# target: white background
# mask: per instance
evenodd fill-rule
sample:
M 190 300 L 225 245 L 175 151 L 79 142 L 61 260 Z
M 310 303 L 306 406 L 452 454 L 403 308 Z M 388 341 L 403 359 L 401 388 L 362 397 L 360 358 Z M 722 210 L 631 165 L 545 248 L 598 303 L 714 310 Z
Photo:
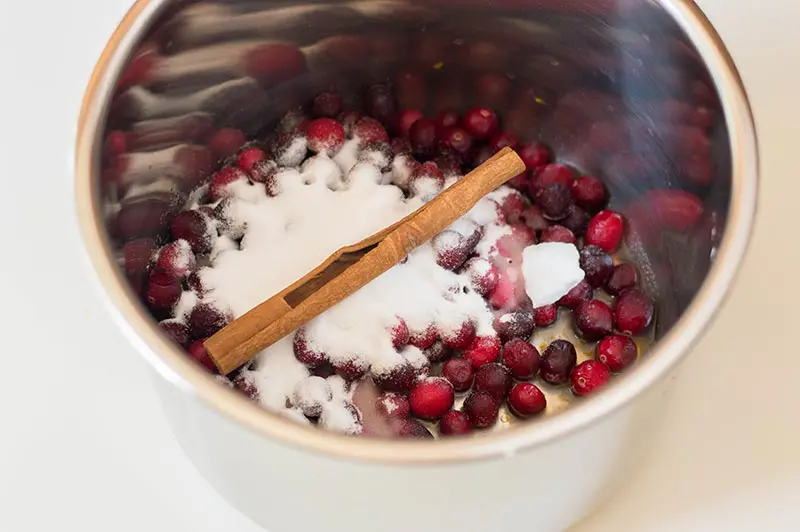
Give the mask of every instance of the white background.
M 12 532 L 69 530 L 131 532 L 146 530 L 256 532 L 261 530 L 225 504 L 199 476 L 174 441 L 152 393 L 144 365 L 108 319 L 87 282 L 72 211 L 71 150 L 80 98 L 93 64 L 128 4 L 127 0 L 5 1 L 0 5 L 0 226 L 0 352 L 4 374 L 0 387 L 0 530 Z M 800 182 L 798 167 L 800 69 L 800 5 L 792 0 L 705 0 L 700 2 L 730 47 L 752 99 L 762 148 L 762 190 L 756 235 L 738 285 L 721 316 L 685 366 L 660 441 L 634 481 L 607 506 L 574 531 L 800 531 L 800 355 L 789 342 L 799 326 L 797 217 Z

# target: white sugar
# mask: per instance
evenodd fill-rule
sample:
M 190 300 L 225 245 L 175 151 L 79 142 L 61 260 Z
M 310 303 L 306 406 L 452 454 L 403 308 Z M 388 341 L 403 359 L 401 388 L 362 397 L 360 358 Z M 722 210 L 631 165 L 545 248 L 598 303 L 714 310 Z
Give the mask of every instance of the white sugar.
M 526 247 L 523 252 L 522 272 L 524 277 L 526 291 L 536 307 L 548 305 L 556 302 L 584 279 L 584 271 L 580 268 L 578 251 L 574 244 L 555 242 L 548 242 Z

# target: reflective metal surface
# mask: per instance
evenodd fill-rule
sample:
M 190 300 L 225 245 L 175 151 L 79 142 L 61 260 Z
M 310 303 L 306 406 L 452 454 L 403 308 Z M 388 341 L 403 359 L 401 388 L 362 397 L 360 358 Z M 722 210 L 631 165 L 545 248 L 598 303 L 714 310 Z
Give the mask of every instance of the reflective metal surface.
M 247 0 L 193 2 L 142 0 L 134 5 L 102 57 L 88 89 L 81 118 L 76 161 L 77 208 L 92 265 L 119 322 L 154 367 L 168 380 L 257 432 L 291 445 L 351 458 L 392 462 L 436 462 L 500 456 L 552 440 L 599 420 L 638 395 L 673 367 L 708 324 L 728 289 L 745 250 L 755 209 L 757 160 L 754 130 L 743 88 L 725 50 L 701 13 L 689 2 L 626 0 L 383 1 L 294 3 Z M 162 234 L 181 199 L 219 164 L 209 139 L 222 128 L 237 128 L 254 137 L 274 128 L 287 111 L 304 104 L 321 89 L 336 88 L 355 106 L 374 82 L 391 86 L 398 108 L 417 107 L 430 112 L 484 103 L 498 110 L 506 129 L 521 139 L 542 139 L 551 145 L 561 161 L 604 179 L 612 190 L 613 206 L 635 216 L 648 238 L 635 239 L 630 248 L 660 306 L 656 346 L 634 370 L 598 396 L 554 417 L 466 440 L 430 443 L 387 442 L 342 437 L 300 426 L 261 410 L 210 379 L 160 334 L 117 265 L 117 253 L 126 239 Z M 692 192 L 703 201 L 703 220 L 686 231 L 660 231 L 681 207 L 653 205 L 653 189 L 676 189 Z

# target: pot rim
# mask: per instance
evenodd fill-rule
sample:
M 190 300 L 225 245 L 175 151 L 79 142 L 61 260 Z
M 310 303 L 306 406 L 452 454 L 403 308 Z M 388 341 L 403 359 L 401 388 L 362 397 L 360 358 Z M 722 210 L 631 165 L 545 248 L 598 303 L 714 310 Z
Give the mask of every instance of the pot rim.
M 93 278 L 116 323 L 158 374 L 183 391 L 252 432 L 285 445 L 338 458 L 387 464 L 438 464 L 506 457 L 556 440 L 603 420 L 641 394 L 679 363 L 707 329 L 723 304 L 746 253 L 757 207 L 758 151 L 754 123 L 744 86 L 730 56 L 708 19 L 691 0 L 657 0 L 679 25 L 700 53 L 719 93 L 729 133 L 732 179 L 732 191 L 725 231 L 716 258 L 697 295 L 670 331 L 653 346 L 636 370 L 590 399 L 554 416 L 515 425 L 508 430 L 480 434 L 470 438 L 429 441 L 386 440 L 339 435 L 300 424 L 263 409 L 237 393 L 222 386 L 165 337 L 133 295 L 104 241 L 103 218 L 94 177 L 99 170 L 97 157 L 102 140 L 99 136 L 117 77 L 141 36 L 167 7 L 170 0 L 137 0 L 112 35 L 92 74 L 84 97 L 79 119 L 75 155 L 75 206 L 87 257 L 94 271 Z

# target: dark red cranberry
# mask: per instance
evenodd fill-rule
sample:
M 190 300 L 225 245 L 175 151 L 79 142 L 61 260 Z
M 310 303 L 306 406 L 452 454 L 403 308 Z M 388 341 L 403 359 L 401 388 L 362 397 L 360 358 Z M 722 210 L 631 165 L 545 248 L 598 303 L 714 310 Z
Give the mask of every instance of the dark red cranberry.
M 279 166 L 273 160 L 263 160 L 255 163 L 252 167 L 249 174 L 252 181 L 259 183 L 268 183 L 276 175 Z
M 486 297 L 494 290 L 499 280 L 499 275 L 496 267 L 489 261 L 480 257 L 473 257 L 466 262 L 463 268 L 465 273 L 467 274 L 473 287 L 481 296 Z
M 497 360 L 500 354 L 501 348 L 501 343 L 499 338 L 490 336 L 484 336 L 480 337 L 476 337 L 467 349 L 464 349 L 463 356 L 472 363 L 473 367 L 477 368 Z
M 410 413 L 410 406 L 408 400 L 403 396 L 395 393 L 387 392 L 378 397 L 375 403 L 375 407 L 379 414 L 387 418 L 394 418 L 403 419 L 408 417 Z
M 437 340 L 423 351 L 431 363 L 435 363 L 442 362 L 450 358 L 453 354 L 453 350 L 447 346 L 441 340 Z
M 573 288 L 557 302 L 558 305 L 566 308 L 575 309 L 583 302 L 592 298 L 593 294 L 593 290 L 590 284 L 584 279 Z
M 613 328 L 613 314 L 611 308 L 604 302 L 597 300 L 589 300 L 581 303 L 574 311 L 574 321 L 577 334 L 581 337 L 589 341 L 595 341 L 599 340 L 612 332 Z
M 201 302 L 189 313 L 188 324 L 193 337 L 196 338 L 206 338 L 212 336 L 232 321 L 233 318 L 230 312 L 224 310 L 213 304 Z
M 485 145 L 481 145 L 475 147 L 470 158 L 471 167 L 478 167 L 493 156 L 494 152 L 489 146 Z
M 475 138 L 479 140 L 487 140 L 497 131 L 499 124 L 498 118 L 494 111 L 485 107 L 475 107 L 468 110 L 461 121 L 461 125 Z
M 515 338 L 505 344 L 503 350 L 503 362 L 509 370 L 514 378 L 521 380 L 527 380 L 533 378 L 538 372 L 541 358 L 537 348 L 523 339 Z
M 237 166 L 242 170 L 246 172 L 250 171 L 253 165 L 257 162 L 265 159 L 266 155 L 264 151 L 255 147 L 250 147 L 241 151 L 237 159 Z
M 613 262 L 609 254 L 599 247 L 591 245 L 586 245 L 580 251 L 580 266 L 586 274 L 586 281 L 594 288 L 602 286 L 611 274 L 613 270 Z
M 509 395 L 508 402 L 511 412 L 515 415 L 521 418 L 528 418 L 540 413 L 546 409 L 546 398 L 544 394 L 536 385 L 526 382 L 515 384 Z
M 471 151 L 473 141 L 470 135 L 464 129 L 455 126 L 447 128 L 438 135 L 441 145 L 451 150 L 457 154 L 461 160 L 466 160 Z
M 345 132 L 343 127 L 340 123 L 333 119 L 327 118 L 319 118 L 310 122 L 306 130 L 306 134 L 308 143 L 308 149 L 316 153 L 320 153 L 330 155 L 336 154 L 341 148 L 345 141 Z
M 540 375 L 544 381 L 554 385 L 563 384 L 569 382 L 571 370 L 575 367 L 577 360 L 577 354 L 574 345 L 567 340 L 557 339 L 550 344 L 543 352 L 540 368 Z
M 416 420 L 409 418 L 401 421 L 397 430 L 397 436 L 404 438 L 425 439 L 433 439 L 434 437 L 428 429 L 423 424 Z
M 528 170 L 533 170 L 549 163 L 551 159 L 551 156 L 549 148 L 543 144 L 536 142 L 526 143 L 519 146 L 516 150 L 519 156 L 525 164 Z
M 169 336 L 172 341 L 185 348 L 189 346 L 190 340 L 189 330 L 186 325 L 178 321 L 170 319 L 159 322 L 159 326 L 163 332 Z
M 456 349 L 460 350 L 465 349 L 470 346 L 475 338 L 476 330 L 475 324 L 471 321 L 467 320 L 460 325 L 457 329 L 439 328 L 439 335 L 444 344 L 451 349 Z
M 591 217 L 588 212 L 574 204 L 573 204 L 568 207 L 566 216 L 558 222 L 566 227 L 579 237 L 584 235 L 588 227 Z
M 460 176 L 464 174 L 461 163 L 461 158 L 454 154 L 451 150 L 439 147 L 441 152 L 436 155 L 433 162 L 437 165 L 444 175 L 451 176 Z
M 409 342 L 410 336 L 410 331 L 404 319 L 398 317 L 397 322 L 390 330 L 391 339 L 394 349 L 399 350 L 406 346 Z
M 317 117 L 330 118 L 335 118 L 343 111 L 343 103 L 341 97 L 337 94 L 333 92 L 323 92 L 314 97 L 312 107 L 314 115 Z
M 410 109 L 408 110 L 403 110 L 398 114 L 397 127 L 397 133 L 402 137 L 406 137 L 410 134 L 410 130 L 413 124 L 418 120 L 425 116 L 418 110 L 414 109 Z
M 589 223 L 584 239 L 585 244 L 598 246 L 608 253 L 613 253 L 618 248 L 623 236 L 624 223 L 622 215 L 616 212 L 609 210 L 603 210 L 596 214 Z
M 207 351 L 204 345 L 205 339 L 201 339 L 196 341 L 190 345 L 187 351 L 191 358 L 211 373 L 216 373 L 217 369 L 213 361 Z
M 473 391 L 466 399 L 463 406 L 463 411 L 468 417 L 473 428 L 487 428 L 493 425 L 497 420 L 499 409 L 499 404 L 489 393 Z
M 386 130 L 381 123 L 374 119 L 369 117 L 363 117 L 354 125 L 352 132 L 353 136 L 358 138 L 361 146 L 364 146 L 374 142 L 378 142 L 389 143 L 389 136 Z
M 555 304 L 549 305 L 533 308 L 535 327 L 544 327 L 554 324 L 558 316 L 558 310 Z
M 411 387 L 416 377 L 415 369 L 409 364 L 403 364 L 385 373 L 379 374 L 373 376 L 376 385 L 384 391 L 399 393 L 406 393 Z
M 409 334 L 408 342 L 406 343 L 423 350 L 427 349 L 433 345 L 438 339 L 438 333 L 432 324 L 421 331 L 415 331 Z
M 536 205 L 540 207 L 545 218 L 552 220 L 558 220 L 566 217 L 568 209 L 572 203 L 572 197 L 569 191 L 564 185 L 558 184 L 551 184 L 540 189 L 535 197 Z
M 414 122 L 409 131 L 409 140 L 414 154 L 421 156 L 427 156 L 432 152 L 436 144 L 436 131 L 434 122 L 430 119 L 426 118 L 421 118 Z
M 494 328 L 503 343 L 507 342 L 512 339 L 516 338 L 527 340 L 533 333 L 535 322 L 532 311 L 526 310 L 516 310 L 501 315 L 495 318 L 494 323 Z
M 332 364 L 336 374 L 343 378 L 346 382 L 353 382 L 362 378 L 366 373 L 368 369 L 367 365 L 363 361 L 354 359 L 353 360 L 337 361 L 333 361 Z
M 156 261 L 156 267 L 177 277 L 182 278 L 187 276 L 197 268 L 196 259 L 188 242 L 181 240 L 176 240 L 164 246 L 159 250 L 158 257 Z
M 310 368 L 317 368 L 327 361 L 327 355 L 313 348 L 309 344 L 305 328 L 301 327 L 295 334 L 293 341 L 293 348 L 294 354 L 298 361 Z
M 472 430 L 472 426 L 469 418 L 466 413 L 460 411 L 452 410 L 444 414 L 439 423 L 439 431 L 442 436 L 451 436 L 469 434 Z
M 236 154 L 239 149 L 247 140 L 244 134 L 241 130 L 233 128 L 222 128 L 215 133 L 208 142 L 208 147 L 218 159 L 226 159 Z
M 622 263 L 615 266 L 611 274 L 605 284 L 605 291 L 612 295 L 616 295 L 625 289 L 635 286 L 638 282 L 638 271 L 631 263 Z
M 529 183 L 529 196 L 534 197 L 543 188 L 552 184 L 560 184 L 570 189 L 575 177 L 571 168 L 563 164 L 551 163 L 532 171 Z
M 373 85 L 367 90 L 364 101 L 366 113 L 387 126 L 391 126 L 396 117 L 397 111 L 396 102 L 392 91 L 387 85 Z
M 509 391 L 513 383 L 511 374 L 508 368 L 501 364 L 497 363 L 490 363 L 480 367 L 475 374 L 474 383 L 473 387 L 475 391 L 488 393 L 499 402 L 503 400 Z
M 561 225 L 552 225 L 543 230 L 541 235 L 540 242 L 558 242 L 576 244 L 576 238 L 572 231 Z
M 462 358 L 453 358 L 444 363 L 442 370 L 442 374 L 451 384 L 456 392 L 461 392 L 468 390 L 472 385 L 474 377 L 474 370 L 470 361 Z
M 572 182 L 571 187 L 571 192 L 575 200 L 576 204 L 590 212 L 597 212 L 605 206 L 608 200 L 608 194 L 604 184 L 599 180 L 593 177 L 587 176 L 582 176 Z
M 174 239 L 183 239 L 187 241 L 195 254 L 205 254 L 211 251 L 213 242 L 212 235 L 212 229 L 209 217 L 196 210 L 181 211 L 173 220 L 171 226 L 171 233 Z
M 233 379 L 233 384 L 234 388 L 252 400 L 257 400 L 260 394 L 259 390 L 251 378 L 248 378 L 240 374 Z
M 651 323 L 654 315 L 654 304 L 652 299 L 641 289 L 635 287 L 623 290 L 619 295 L 615 303 L 614 312 L 614 323 L 616 328 L 620 331 L 628 334 L 635 335 L 642 333 Z
M 409 140 L 406 138 L 398 138 L 392 138 L 390 145 L 392 150 L 395 155 L 411 155 L 412 149 Z
M 180 278 L 170 273 L 156 269 L 150 273 L 147 285 L 145 298 L 148 305 L 151 309 L 160 310 L 167 310 L 172 308 L 178 301 L 182 293 L 182 287 Z
M 431 420 L 439 419 L 443 415 L 452 408 L 454 401 L 454 388 L 447 379 L 439 377 L 429 377 L 413 385 L 409 393 L 408 400 L 411 412 L 416 416 L 422 419 Z
M 491 149 L 495 153 L 506 147 L 515 148 L 518 143 L 517 139 L 509 132 L 497 132 L 489 140 L 488 144 Z
M 571 377 L 571 389 L 576 395 L 583 396 L 587 395 L 601 388 L 606 385 L 610 378 L 610 372 L 608 367 L 601 362 L 594 360 L 587 360 L 576 366 L 572 372 Z
M 434 118 L 435 129 L 437 137 L 441 139 L 443 136 L 446 130 L 459 124 L 460 118 L 457 112 L 450 110 L 445 110 L 438 113 Z
M 614 334 L 606 337 L 599 342 L 596 349 L 596 359 L 605 364 L 614 373 L 619 373 L 623 371 L 636 361 L 638 354 L 638 348 L 634 340 L 627 335 Z

